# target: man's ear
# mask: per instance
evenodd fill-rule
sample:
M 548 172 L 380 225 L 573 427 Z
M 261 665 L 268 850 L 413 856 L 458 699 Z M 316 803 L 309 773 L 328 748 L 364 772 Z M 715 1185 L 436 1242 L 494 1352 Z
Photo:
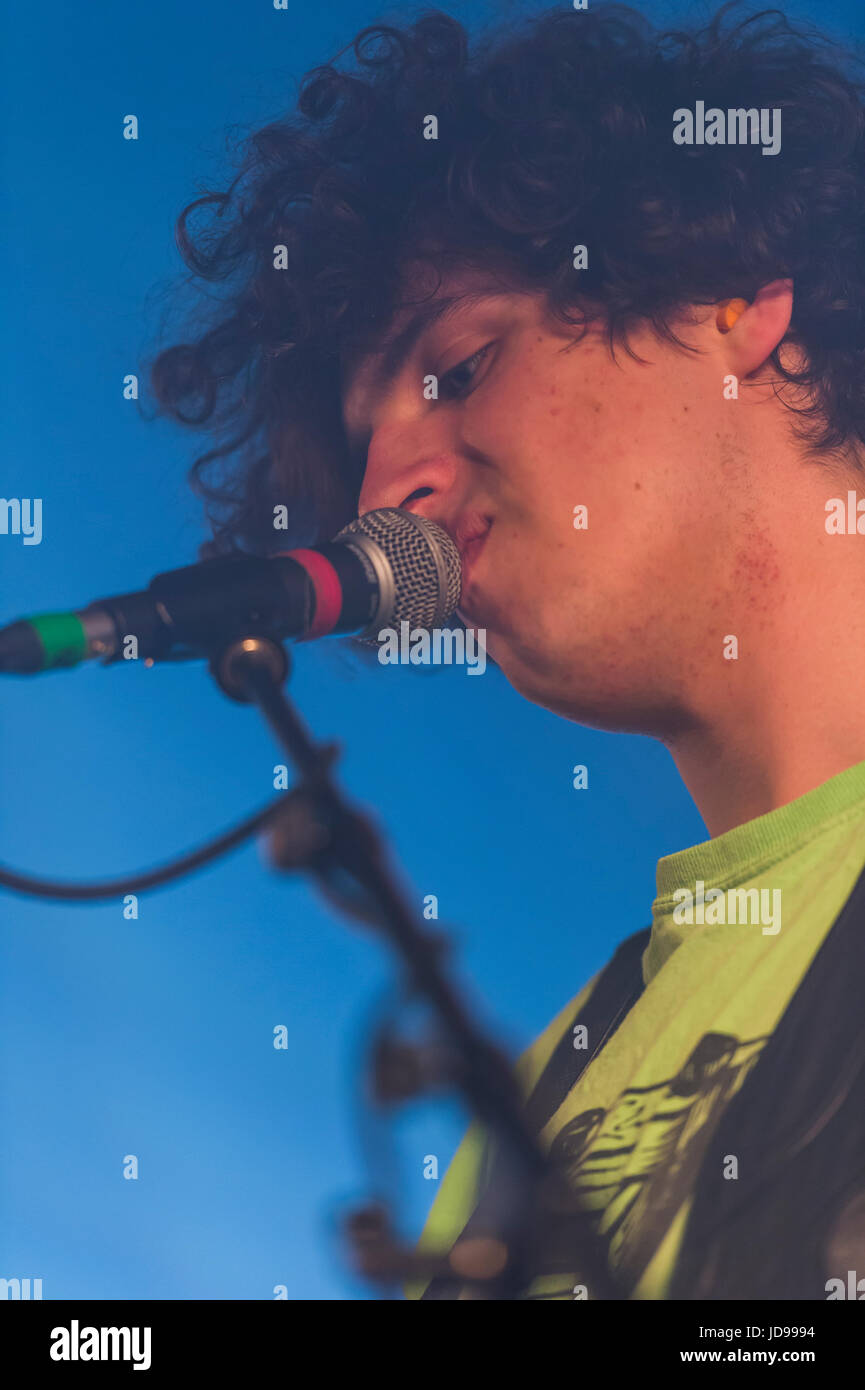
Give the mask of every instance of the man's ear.
M 724 335 L 723 353 L 730 371 L 740 379 L 744 379 L 759 369 L 785 336 L 791 320 L 793 303 L 793 280 L 780 279 L 769 283 L 759 290 L 747 309 L 740 315 L 729 332 Z

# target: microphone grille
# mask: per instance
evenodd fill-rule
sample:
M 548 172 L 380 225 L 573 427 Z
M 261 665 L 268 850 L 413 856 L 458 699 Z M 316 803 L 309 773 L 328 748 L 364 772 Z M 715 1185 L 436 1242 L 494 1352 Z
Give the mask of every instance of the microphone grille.
M 448 533 L 436 523 L 403 509 L 381 508 L 367 512 L 347 525 L 334 539 L 358 548 L 373 565 L 379 585 L 380 601 L 374 620 L 360 637 L 375 641 L 382 626 L 393 626 L 405 620 L 414 628 L 432 629 L 443 625 L 454 613 L 459 602 L 461 587 L 461 562 L 458 549 Z

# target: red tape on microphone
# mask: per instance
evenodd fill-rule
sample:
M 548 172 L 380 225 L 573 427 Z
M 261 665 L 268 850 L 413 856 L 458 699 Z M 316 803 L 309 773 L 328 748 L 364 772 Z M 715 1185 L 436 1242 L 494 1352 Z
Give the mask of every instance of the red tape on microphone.
M 343 595 L 340 579 L 332 564 L 320 553 L 311 549 L 299 549 L 279 553 L 302 565 L 312 582 L 315 598 L 315 609 L 312 624 L 302 640 L 308 640 L 326 635 L 334 629 L 342 611 Z

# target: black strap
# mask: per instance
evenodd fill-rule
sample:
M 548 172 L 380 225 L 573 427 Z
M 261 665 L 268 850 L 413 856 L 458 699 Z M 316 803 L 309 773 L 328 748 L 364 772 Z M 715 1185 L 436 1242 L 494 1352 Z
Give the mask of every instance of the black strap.
M 726 1108 L 707 1147 L 695 1185 L 693 1203 L 668 1296 L 675 1299 L 826 1299 L 829 1278 L 847 1279 L 848 1269 L 865 1278 L 865 907 L 865 869 L 742 1088 Z M 723 1178 L 725 1155 L 736 1155 L 740 1177 Z
M 648 927 L 624 939 L 602 972 L 583 1008 L 579 1010 L 559 1042 L 527 1102 L 526 1115 L 531 1128 L 538 1134 L 559 1108 L 587 1066 L 607 1043 L 643 991 L 642 958 L 652 932 Z M 589 1048 L 577 1050 L 574 1046 L 574 1029 L 581 1025 L 586 1027 Z
M 527 1101 L 527 1117 L 532 1128 L 538 1133 L 553 1115 L 590 1062 L 612 1036 L 643 989 L 642 957 L 651 933 L 650 927 L 625 938 L 596 981 L 588 999 L 566 1029 Z M 459 1237 L 500 1231 L 510 1197 L 507 1177 L 501 1170 L 501 1155 L 493 1157 L 487 1188 Z M 440 1276 L 432 1280 L 422 1296 L 423 1300 L 456 1300 L 462 1286 L 459 1279 Z M 584 1049 L 574 1049 L 574 1028 L 585 1025 L 590 1046 Z M 592 1239 L 587 1233 L 581 1237 L 584 1246 Z

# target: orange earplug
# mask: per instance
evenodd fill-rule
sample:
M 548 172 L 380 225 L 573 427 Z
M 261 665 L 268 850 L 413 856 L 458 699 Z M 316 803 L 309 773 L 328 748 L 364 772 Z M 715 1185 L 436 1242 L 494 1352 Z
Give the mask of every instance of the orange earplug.
M 749 302 L 739 297 L 720 301 L 716 316 L 716 326 L 721 333 L 726 333 L 730 331 L 739 317 L 749 306 Z

